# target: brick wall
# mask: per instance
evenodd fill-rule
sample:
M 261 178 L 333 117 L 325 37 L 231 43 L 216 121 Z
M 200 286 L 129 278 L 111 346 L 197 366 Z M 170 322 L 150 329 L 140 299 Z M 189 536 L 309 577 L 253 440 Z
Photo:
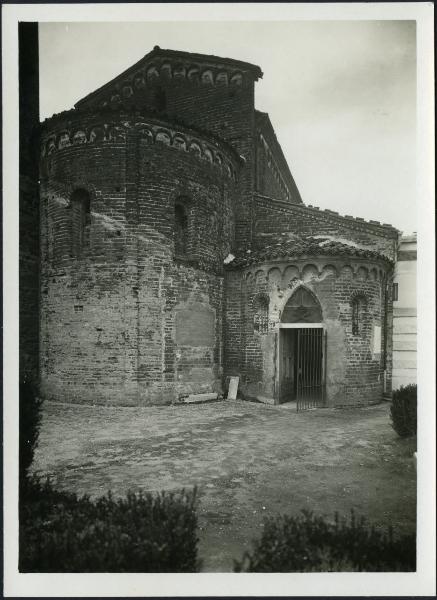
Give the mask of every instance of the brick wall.
M 393 261 L 396 256 L 398 231 L 389 225 L 383 225 L 366 221 L 362 219 L 338 215 L 335 211 L 319 210 L 313 207 L 291 204 L 256 194 L 255 198 L 254 248 L 260 248 L 273 243 L 277 243 L 294 233 L 301 235 L 330 235 L 337 239 L 344 239 L 385 254 Z
M 223 260 L 230 251 L 234 231 L 233 218 L 238 161 L 212 140 L 199 139 L 202 155 L 187 150 L 194 132 L 177 130 L 185 143 L 174 145 L 176 133 L 167 129 L 170 141 L 163 135 L 162 123 L 138 119 L 104 122 L 101 118 L 70 115 L 68 120 L 58 119 L 46 124 L 42 139 L 41 226 L 42 257 L 41 306 L 41 341 L 40 350 L 43 391 L 48 398 L 81 402 L 132 404 L 167 403 L 186 393 L 221 390 L 223 358 L 222 336 L 223 286 Z M 74 216 L 70 201 L 74 190 L 86 190 L 90 195 L 90 217 L 85 229 L 80 257 L 73 252 Z M 182 195 L 189 211 L 190 255 L 175 258 L 174 253 L 174 203 Z M 183 332 L 184 320 L 200 314 L 199 327 Z M 213 157 L 219 154 L 222 158 L 220 165 Z M 206 149 L 211 151 L 213 159 L 210 163 Z
M 39 118 L 38 45 L 38 23 L 19 23 L 19 30 L 19 157 L 19 361 L 20 379 L 29 378 L 36 381 L 38 377 L 38 344 L 39 326 L 38 322 L 39 252 L 39 219 L 37 137 Z
M 255 111 L 256 133 L 256 191 L 262 195 L 293 203 L 301 204 L 302 200 L 298 189 L 292 175 L 267 113 Z
M 252 212 L 252 195 L 254 188 L 254 170 L 253 166 L 255 153 L 254 146 L 254 80 L 247 75 L 241 87 L 199 86 L 193 85 L 188 82 L 168 84 L 166 88 L 168 96 L 167 110 L 171 118 L 180 119 L 192 126 L 206 130 L 220 137 L 232 145 L 238 154 L 244 157 L 245 168 L 241 169 L 238 185 L 239 200 L 235 208 L 235 251 L 250 244 L 251 236 Z
M 273 158 L 267 147 L 259 138 L 256 147 L 256 187 L 257 191 L 264 195 L 279 199 L 286 201 L 290 197 L 290 193 L 282 178 Z
M 315 294 L 321 306 L 324 327 L 327 332 L 327 400 L 329 406 L 364 405 L 381 401 L 384 389 L 384 367 L 386 369 L 388 392 L 391 379 L 391 343 L 386 346 L 386 361 L 384 355 L 384 296 L 392 267 L 383 261 L 370 262 L 359 258 L 312 257 L 257 265 L 242 269 L 228 271 L 226 282 L 226 331 L 225 354 L 228 358 L 225 367 L 225 375 L 241 375 L 240 387 L 243 394 L 273 403 L 279 402 L 280 362 L 278 339 L 278 324 L 287 301 L 295 290 L 302 284 Z M 263 335 L 254 329 L 254 300 L 261 294 L 269 294 L 269 331 Z M 352 302 L 355 297 L 365 298 L 365 310 L 361 317 L 359 333 L 354 333 L 352 329 Z M 381 330 L 381 342 L 375 346 L 379 326 Z
M 228 268 L 224 282 L 223 259 L 231 252 L 238 255 L 286 240 L 290 235 L 324 235 L 378 251 L 394 260 L 398 233 L 393 227 L 304 206 L 267 115 L 254 111 L 254 85 L 261 72 L 246 63 L 175 53 L 159 50 L 77 104 L 77 109 L 53 117 L 42 125 L 41 171 L 41 286 L 40 353 L 43 388 L 47 397 L 84 402 L 131 404 L 168 403 L 189 392 L 220 391 L 224 376 L 240 375 L 242 392 L 269 401 L 277 401 L 279 385 L 278 323 L 286 301 L 298 283 L 304 283 L 319 298 L 328 335 L 328 399 L 330 404 L 366 404 L 381 399 L 384 371 L 391 390 L 391 298 L 385 296 L 392 266 L 382 259 L 373 262 L 353 256 L 299 258 L 298 262 L 267 263 L 241 270 Z M 359 335 L 352 331 L 352 299 L 361 293 L 367 309 Z M 254 313 L 263 297 L 269 297 L 268 330 L 254 329 Z M 175 203 L 179 205 L 186 241 L 175 248 Z M 88 201 L 72 201 L 73 194 L 90 199 L 90 212 L 84 209 Z M 379 326 L 382 332 L 380 348 L 374 348 Z
M 199 71 L 194 77 L 180 76 L 180 67 L 189 73 L 193 60 L 182 64 L 183 58 L 175 58 L 172 62 L 164 57 L 156 57 L 140 65 L 126 77 L 122 75 L 99 92 L 79 102 L 77 106 L 83 110 L 99 110 L 111 106 L 118 110 L 122 105 L 126 108 L 149 113 L 153 111 L 169 122 L 180 123 L 215 136 L 229 143 L 244 160 L 246 168 L 242 169 L 238 182 L 239 201 L 235 208 L 235 249 L 245 247 L 250 243 L 252 218 L 252 193 L 254 189 L 254 170 L 255 152 L 254 147 L 255 125 L 254 94 L 255 77 L 250 69 L 244 71 L 235 67 L 199 65 Z M 211 82 L 204 82 L 202 78 L 205 71 L 211 74 Z M 156 69 L 156 76 L 150 76 L 150 69 Z M 239 77 L 237 84 L 232 82 L 236 73 Z M 122 95 L 125 89 L 129 89 L 127 97 Z

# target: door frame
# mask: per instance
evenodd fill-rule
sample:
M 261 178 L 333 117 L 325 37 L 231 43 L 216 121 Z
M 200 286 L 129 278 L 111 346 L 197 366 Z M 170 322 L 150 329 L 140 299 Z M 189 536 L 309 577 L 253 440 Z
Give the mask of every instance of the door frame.
M 304 323 L 277 323 L 275 327 L 277 331 L 276 339 L 277 337 L 276 360 L 276 376 L 275 387 L 277 391 L 275 400 L 275 404 L 280 404 L 281 392 L 282 358 L 282 346 L 280 330 L 283 329 L 323 329 L 325 337 L 326 333 L 326 325 L 323 323 Z M 325 367 L 326 355 L 322 362 L 323 376 L 325 376 Z M 324 354 L 325 356 L 325 348 L 324 350 Z

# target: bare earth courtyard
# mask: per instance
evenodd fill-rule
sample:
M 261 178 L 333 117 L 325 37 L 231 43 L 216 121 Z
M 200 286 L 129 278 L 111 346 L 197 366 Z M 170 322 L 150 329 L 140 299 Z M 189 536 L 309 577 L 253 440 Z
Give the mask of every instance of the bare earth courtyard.
M 416 476 L 413 459 L 414 440 L 401 440 L 390 427 L 389 404 L 346 410 L 322 409 L 298 413 L 290 405 L 268 406 L 243 402 L 222 401 L 203 405 L 137 408 L 123 408 L 46 403 L 34 468 L 41 475 L 49 475 L 60 489 L 96 496 L 112 491 L 114 495 L 123 495 L 129 490 L 161 491 L 198 486 L 200 495 L 199 520 L 200 554 L 203 571 L 230 571 L 234 563 L 261 533 L 263 517 L 281 513 L 297 513 L 304 508 L 332 517 L 335 511 L 347 516 L 352 508 L 378 526 L 394 525 L 396 532 L 414 532 L 416 523 Z

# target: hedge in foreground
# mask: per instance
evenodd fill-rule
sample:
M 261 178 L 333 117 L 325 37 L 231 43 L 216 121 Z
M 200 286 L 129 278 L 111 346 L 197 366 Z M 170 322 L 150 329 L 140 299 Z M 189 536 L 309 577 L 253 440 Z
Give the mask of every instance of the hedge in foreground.
M 414 535 L 406 535 L 395 540 L 390 529 L 386 534 L 377 531 L 367 525 L 364 519 L 357 521 L 353 513 L 349 522 L 344 519 L 340 521 L 337 514 L 333 524 L 318 516 L 314 516 L 311 512 L 304 511 L 300 516 L 282 516 L 266 520 L 261 538 L 255 543 L 253 552 L 245 554 L 242 561 L 234 563 L 234 572 L 280 572 L 379 571 L 387 572 L 396 571 L 415 571 L 416 543 Z
M 396 432 L 401 437 L 407 437 L 416 435 L 417 429 L 417 384 L 410 384 L 406 386 L 402 386 L 399 390 L 394 391 L 391 406 L 391 414 L 392 426 Z
M 20 545 L 19 568 L 21 572 L 194 572 L 198 570 L 197 545 L 196 490 L 189 492 L 150 494 L 128 494 L 126 498 L 118 500 L 113 499 L 110 494 L 95 500 L 73 494 L 56 491 L 49 482 L 43 484 L 31 478 L 24 487 L 20 501 Z

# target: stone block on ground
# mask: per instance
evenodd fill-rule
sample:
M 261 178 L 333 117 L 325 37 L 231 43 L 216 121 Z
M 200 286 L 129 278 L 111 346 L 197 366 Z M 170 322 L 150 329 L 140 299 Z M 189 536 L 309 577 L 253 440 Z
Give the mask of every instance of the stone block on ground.
M 216 393 L 200 393 L 198 394 L 191 394 L 184 399 L 183 403 L 187 404 L 196 403 L 200 403 L 214 401 L 218 399 L 218 394 Z

